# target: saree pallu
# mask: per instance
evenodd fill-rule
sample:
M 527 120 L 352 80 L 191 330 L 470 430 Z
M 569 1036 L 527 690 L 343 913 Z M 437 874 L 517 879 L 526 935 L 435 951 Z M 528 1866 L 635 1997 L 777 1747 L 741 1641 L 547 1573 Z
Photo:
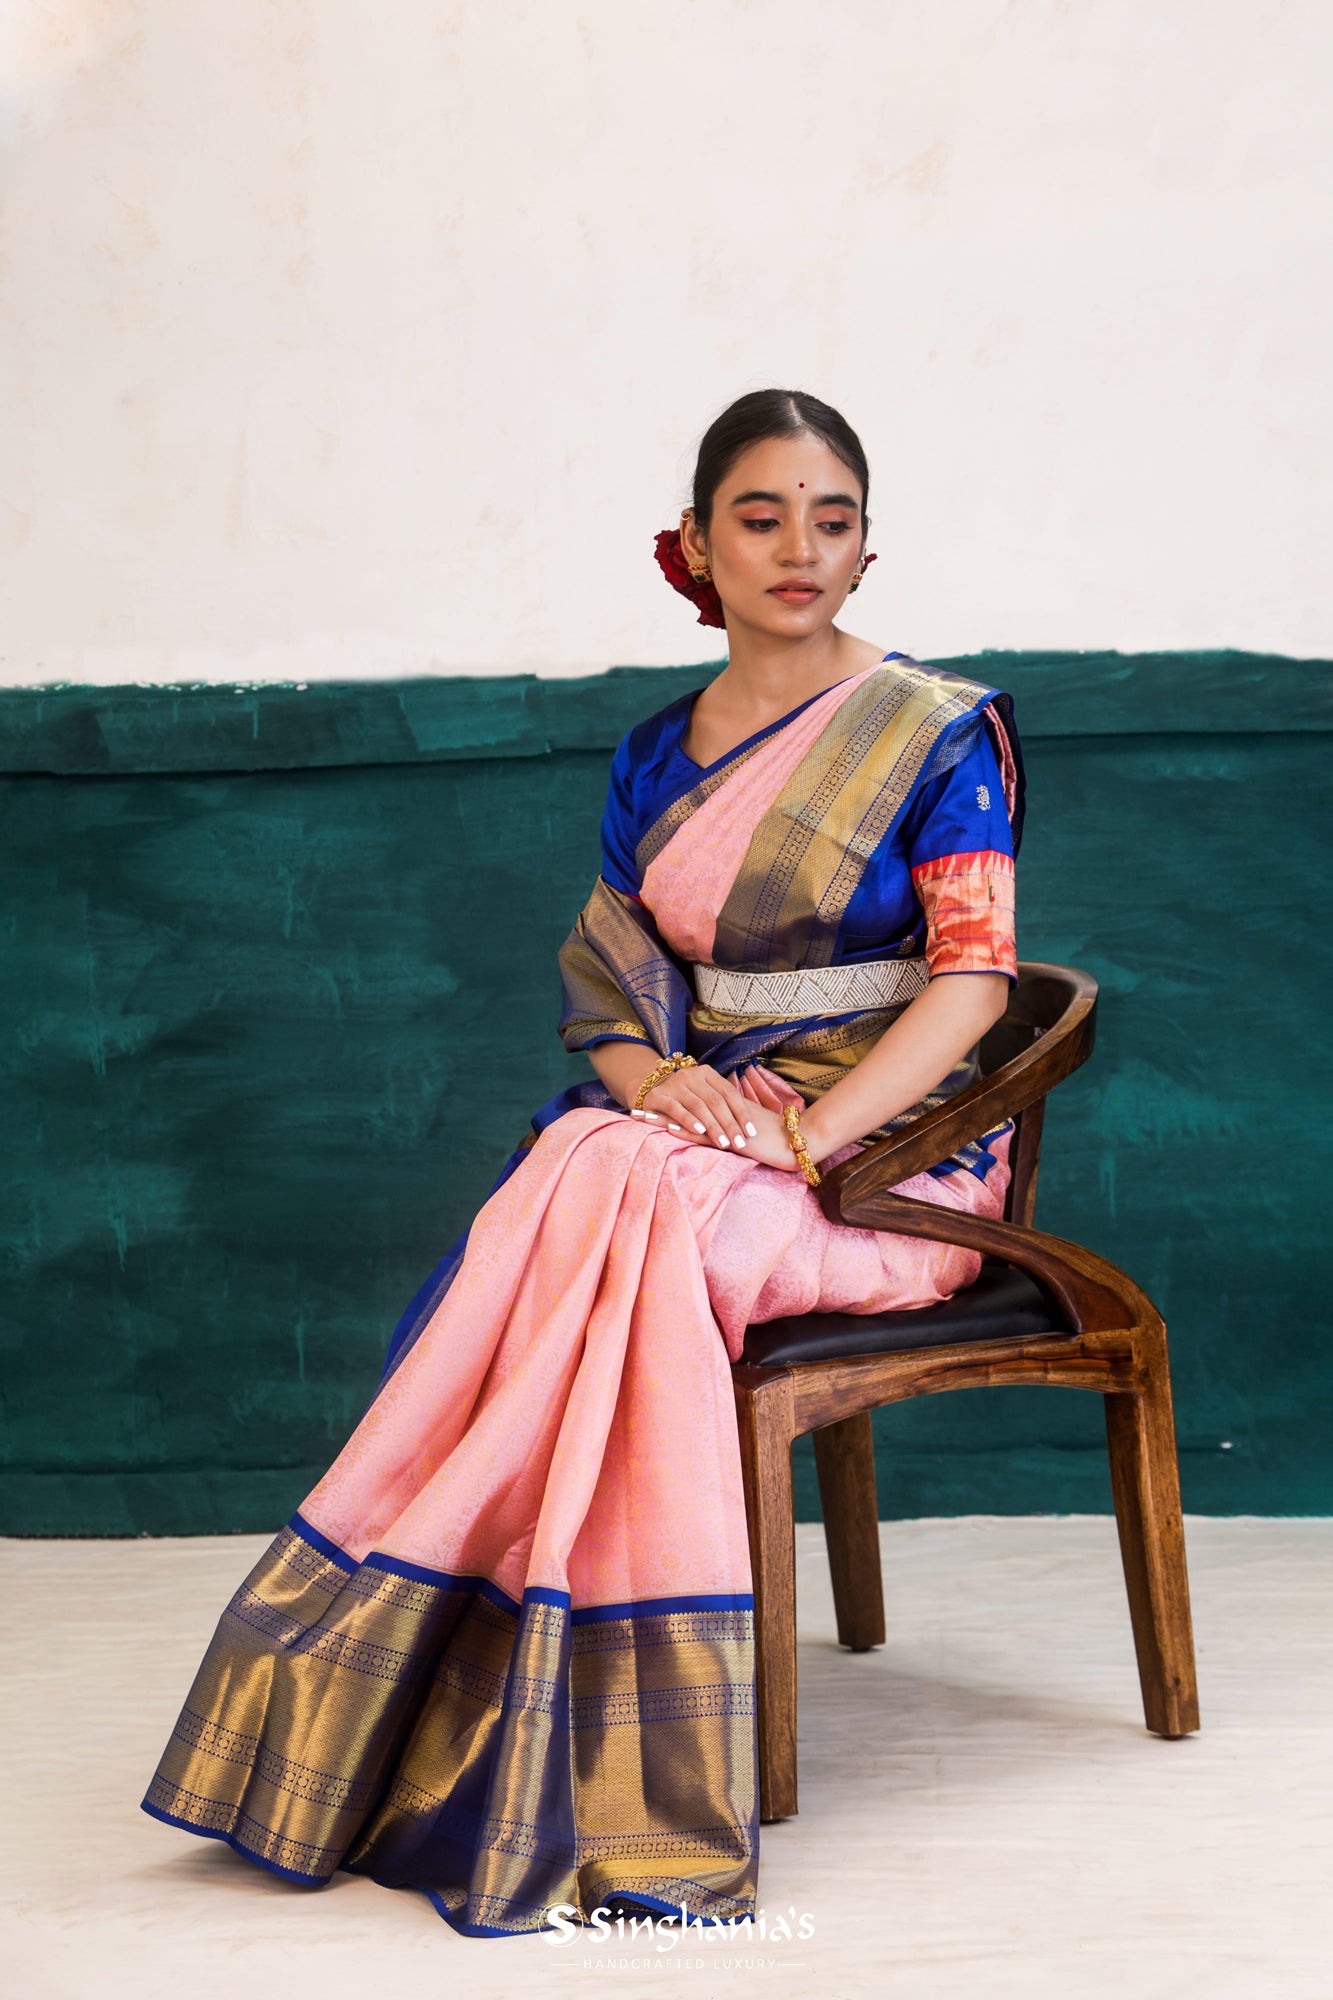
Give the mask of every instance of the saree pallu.
M 338 1868 L 424 1891 L 447 1921 L 470 1936 L 543 1929 L 556 1908 L 584 1918 L 613 1897 L 713 1924 L 742 1921 L 756 1910 L 758 1851 L 753 1600 L 731 1372 L 749 1323 L 801 1310 L 883 1310 L 929 1304 L 975 1279 L 980 1259 L 962 1248 L 828 1224 L 802 1177 L 629 1118 L 618 1105 L 556 1101 L 450 1256 L 407 1310 L 381 1386 L 343 1450 L 246 1577 L 223 1612 L 142 1806 L 169 1823 L 219 1839 L 293 1882 L 323 1884 Z M 1008 1140 L 998 1133 L 982 1169 L 918 1175 L 903 1191 L 989 1215 L 1001 1212 Z M 732 1071 L 749 1096 L 796 1088 L 751 1052 Z M 773 1023 L 729 1019 L 734 1046 L 784 1055 Z M 679 978 L 681 962 L 626 898 L 624 912 Z
M 608 1038 L 638 1040 L 661 1053 L 677 1048 L 729 1074 L 761 1060 L 811 1102 L 848 1074 L 905 1009 L 930 973 L 996 969 L 1013 979 L 1013 861 L 1024 817 L 1022 764 L 1009 696 L 946 672 L 893 656 L 825 691 L 688 782 L 645 788 L 644 806 L 608 812 L 603 838 L 608 862 L 561 953 L 566 1047 L 580 1050 Z M 792 1019 L 783 1011 L 738 1017 L 701 1003 L 690 974 L 695 963 L 772 976 L 855 964 L 846 922 L 866 886 L 878 890 L 877 924 L 912 923 L 905 937 L 884 928 L 873 958 L 923 970 L 893 1004 L 853 1004 Z M 894 828 L 934 784 L 938 853 L 909 870 L 894 852 Z M 966 1088 L 978 1073 L 975 1048 L 930 1093 L 865 1136 L 880 1139 Z M 956 794 L 967 793 L 979 767 L 994 775 L 965 807 L 938 783 L 957 772 Z M 940 1167 L 985 1166 L 975 1143 Z M 610 1101 L 601 1085 L 576 1085 L 577 1102 Z M 975 752 L 989 740 L 988 762 L 977 766 Z M 979 844 L 950 854 L 952 840 Z M 929 820 L 917 837 L 931 847 Z

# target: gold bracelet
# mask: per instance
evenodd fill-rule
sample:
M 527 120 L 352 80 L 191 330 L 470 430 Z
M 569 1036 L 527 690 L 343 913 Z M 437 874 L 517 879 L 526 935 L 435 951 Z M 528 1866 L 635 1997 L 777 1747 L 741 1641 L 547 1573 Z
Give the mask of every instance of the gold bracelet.
M 638 1087 L 633 1108 L 642 1111 L 647 1095 L 661 1082 L 677 1070 L 698 1065 L 694 1057 L 676 1051 L 661 1061 L 651 1070 Z
M 782 1115 L 789 1141 L 805 1179 L 811 1187 L 819 1187 L 822 1177 L 819 1169 L 810 1155 L 806 1141 L 801 1131 L 799 1121 L 802 1107 L 789 1103 L 783 1107 Z

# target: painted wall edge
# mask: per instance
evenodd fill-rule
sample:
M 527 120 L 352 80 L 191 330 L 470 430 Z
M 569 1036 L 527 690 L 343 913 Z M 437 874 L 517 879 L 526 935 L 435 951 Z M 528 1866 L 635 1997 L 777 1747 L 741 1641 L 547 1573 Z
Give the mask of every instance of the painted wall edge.
M 90 685 L 65 683 L 0 689 L 0 772 L 70 776 L 232 772 L 537 757 L 558 749 L 612 749 L 628 728 L 681 694 L 706 684 L 725 662 L 680 667 L 620 667 L 570 679 L 531 674 L 237 684 Z M 1149 653 L 987 650 L 935 662 L 1012 694 L 1023 739 L 1124 735 L 1300 733 L 1333 731 L 1333 661 L 1231 650 Z

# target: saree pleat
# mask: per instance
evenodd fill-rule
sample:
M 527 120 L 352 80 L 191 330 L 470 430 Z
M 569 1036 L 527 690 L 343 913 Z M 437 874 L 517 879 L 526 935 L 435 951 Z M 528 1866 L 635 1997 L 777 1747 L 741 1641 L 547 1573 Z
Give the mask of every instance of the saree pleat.
M 757 1842 L 752 1594 L 728 1359 L 708 1304 L 701 1252 L 727 1185 L 683 1198 L 676 1183 L 700 1178 L 693 1152 L 622 1116 L 583 1110 L 560 1122 L 477 1216 L 470 1253 L 423 1333 L 327 1473 L 242 1584 L 224 1613 L 144 1803 L 148 1811 L 230 1843 L 295 1880 L 325 1881 L 337 1867 L 424 1889 L 457 1927 L 480 1934 L 538 1928 L 555 1904 L 587 1914 L 611 1891 L 715 1921 L 753 1908 Z

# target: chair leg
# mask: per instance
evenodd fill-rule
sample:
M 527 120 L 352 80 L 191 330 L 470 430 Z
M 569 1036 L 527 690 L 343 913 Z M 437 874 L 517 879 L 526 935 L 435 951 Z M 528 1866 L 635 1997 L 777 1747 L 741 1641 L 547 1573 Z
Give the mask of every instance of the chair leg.
M 1105 1401 L 1110 1471 L 1147 1728 L 1170 1739 L 1198 1730 L 1199 1713 L 1177 1457 L 1165 1332 L 1161 1327 L 1140 1329 L 1135 1337 L 1139 1356 L 1146 1364 L 1146 1386 L 1143 1392 L 1107 1394 Z
M 886 1638 L 871 1413 L 867 1410 L 814 1431 L 813 1442 L 834 1599 L 839 1643 L 859 1652 L 884 1643 Z
M 737 1387 L 737 1411 L 755 1606 L 755 1652 L 760 1820 L 769 1821 L 797 1814 L 797 1705 L 794 1513 L 791 1456 L 794 1421 L 790 1378 L 782 1375 L 753 1388 Z

